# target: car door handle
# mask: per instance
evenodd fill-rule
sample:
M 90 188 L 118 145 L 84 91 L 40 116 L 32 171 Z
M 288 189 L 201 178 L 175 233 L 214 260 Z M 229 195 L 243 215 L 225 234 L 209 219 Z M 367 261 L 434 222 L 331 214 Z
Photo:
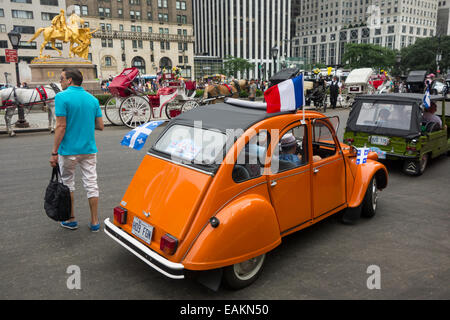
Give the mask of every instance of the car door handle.
M 277 184 L 277 182 L 276 181 L 272 181 L 270 185 L 272 187 L 276 186 Z
M 320 170 L 318 168 L 314 168 L 313 171 L 313 173 L 318 173 Z

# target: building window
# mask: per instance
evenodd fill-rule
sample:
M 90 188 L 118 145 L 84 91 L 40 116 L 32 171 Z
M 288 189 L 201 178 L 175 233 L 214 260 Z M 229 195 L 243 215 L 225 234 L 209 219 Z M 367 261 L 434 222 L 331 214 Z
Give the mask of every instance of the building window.
M 51 21 L 56 15 L 57 17 L 57 13 L 51 13 L 45 12 L 41 12 L 41 19 L 44 21 Z
M 104 64 L 106 67 L 110 67 L 112 64 L 112 58 L 110 56 L 106 56 L 104 59 Z
M 33 13 L 32 11 L 18 10 L 12 10 L 12 17 L 14 18 L 29 19 L 33 19 Z M 0 16 L 2 16 L 1 13 Z
M 147 18 L 148 20 L 152 20 L 152 12 L 147 12 Z
M 186 10 L 186 1 L 176 1 L 176 10 Z
M 168 1 L 166 0 L 158 0 L 158 8 L 168 8 Z
M 187 22 L 187 16 L 185 15 L 177 15 L 177 23 L 180 24 L 186 24 Z
M 80 8 L 82 9 L 81 11 L 81 15 L 85 16 L 88 15 L 88 6 L 84 5 Z
M 6 33 L 7 32 L 6 29 L 6 25 L 4 24 L 0 24 L 0 32 L 2 33 Z
M 159 13 L 158 16 L 158 21 L 163 22 L 168 22 L 168 14 Z
M 14 25 L 13 28 L 16 31 L 23 34 L 34 34 L 35 32 L 35 27 L 31 26 L 24 26 Z
M 43 5 L 58 6 L 59 4 L 58 5 L 58 0 L 40 0 L 40 4 Z
M 30 0 L 11 0 L 11 2 L 20 3 L 26 3 L 30 4 L 33 2 Z

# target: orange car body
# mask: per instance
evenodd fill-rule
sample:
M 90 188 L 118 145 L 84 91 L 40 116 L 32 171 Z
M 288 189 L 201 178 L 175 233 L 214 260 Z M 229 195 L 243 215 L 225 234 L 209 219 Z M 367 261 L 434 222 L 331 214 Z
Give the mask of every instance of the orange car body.
M 312 225 L 346 208 L 356 208 L 361 205 L 371 179 L 375 176 L 379 190 L 386 187 L 388 174 L 385 166 L 378 162 L 376 154 L 370 153 L 366 164 L 357 165 L 355 152 L 352 148 L 339 142 L 329 118 L 317 112 L 307 112 L 287 113 L 265 118 L 253 124 L 241 134 L 226 153 L 222 163 L 213 174 L 150 152 L 146 154 L 126 191 L 120 204 L 127 212 L 125 224 L 113 219 L 105 219 L 105 232 L 152 267 L 169 277 L 179 279 L 184 277 L 186 270 L 209 270 L 228 266 L 239 263 L 268 252 L 280 244 L 283 237 Z M 271 172 L 270 160 L 278 141 L 272 137 L 266 155 L 267 161 L 263 175 L 238 183 L 232 179 L 233 168 L 239 154 L 246 144 L 258 131 L 278 129 L 281 136 L 291 128 L 302 122 L 306 129 L 307 164 L 294 169 L 276 173 Z M 317 161 L 313 161 L 312 125 L 319 118 L 333 133 L 333 142 L 337 148 L 335 154 Z M 135 217 L 153 227 L 151 242 L 147 243 L 132 233 L 132 224 Z M 177 240 L 177 249 L 172 255 L 160 250 L 160 240 L 167 233 Z M 210 220 L 215 217 L 215 226 Z

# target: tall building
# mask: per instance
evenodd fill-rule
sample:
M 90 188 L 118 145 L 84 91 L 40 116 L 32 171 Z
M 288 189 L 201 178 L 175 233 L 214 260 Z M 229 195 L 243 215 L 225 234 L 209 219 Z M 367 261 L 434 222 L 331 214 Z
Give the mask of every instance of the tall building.
M 193 54 L 194 42 L 192 16 L 192 0 L 177 1 L 172 0 L 67 0 L 67 7 L 72 9 L 85 20 L 85 24 L 92 29 L 99 29 L 92 35 L 90 57 L 93 63 L 97 65 L 98 77 L 102 79 L 118 74 L 123 68 L 136 67 L 140 69 L 141 74 L 155 75 L 159 69 L 165 68 L 169 69 L 176 66 L 180 68 L 184 77 L 191 78 L 194 64 Z
M 436 31 L 437 35 L 445 36 L 450 35 L 450 0 L 445 0 L 441 1 L 438 1 L 438 10 L 437 25 L 437 29 Z
M 293 43 L 293 55 L 304 59 L 308 64 L 321 63 L 333 66 L 343 64 L 344 44 L 349 43 L 370 43 L 398 50 L 414 43 L 419 38 L 435 36 L 436 32 L 436 27 L 438 0 L 336 0 L 332 1 L 316 0 L 303 0 L 300 6 L 300 15 L 295 18 L 296 22 L 295 37 Z
M 196 79 L 211 73 L 211 67 L 207 61 L 224 59 L 228 56 L 243 58 L 256 65 L 245 77 L 252 78 L 263 78 L 263 74 L 271 75 L 273 70 L 273 60 L 271 52 L 272 47 L 278 47 L 277 62 L 282 57 L 289 57 L 290 48 L 291 0 L 193 0 L 195 47 L 196 60 L 199 65 L 196 71 Z
M 43 42 L 43 36 L 41 35 L 34 41 L 27 43 L 39 28 L 49 26 L 53 17 L 59 14 L 60 8 L 65 8 L 66 4 L 65 0 L 0 0 L 0 66 L 1 70 L 0 77 L 0 83 L 5 83 L 7 78 L 10 84 L 16 84 L 16 79 L 15 64 L 6 62 L 5 49 L 12 49 L 7 33 L 14 29 L 22 34 L 18 51 L 19 61 L 19 73 L 21 82 L 29 82 L 31 79 L 31 71 L 28 65 L 34 58 L 38 56 L 40 47 Z M 64 56 L 68 54 L 68 46 L 63 47 L 61 43 L 57 43 L 56 47 L 63 51 Z M 50 50 L 50 44 L 46 47 Z

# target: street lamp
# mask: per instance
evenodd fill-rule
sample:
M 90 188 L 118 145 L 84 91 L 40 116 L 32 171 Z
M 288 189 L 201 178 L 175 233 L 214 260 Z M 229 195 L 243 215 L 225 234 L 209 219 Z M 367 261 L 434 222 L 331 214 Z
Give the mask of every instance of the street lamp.
M 19 45 L 21 37 L 20 33 L 13 29 L 13 30 L 8 33 L 8 37 L 14 50 L 18 50 Z M 29 123 L 25 120 L 23 107 L 19 105 L 18 108 L 18 118 L 19 118 L 15 125 L 17 127 L 24 128 L 29 127 Z M 20 78 L 19 73 L 18 58 L 16 62 L 15 61 L 16 81 L 17 87 L 20 87 Z
M 396 56 L 396 62 L 398 75 L 401 76 L 400 64 L 401 62 L 401 55 L 399 52 Z
M 440 73 L 439 64 L 440 60 L 441 62 L 442 56 L 440 51 L 438 51 L 436 55 L 436 61 L 437 69 L 437 73 Z
M 276 62 L 278 53 L 278 49 L 279 50 L 277 46 L 275 46 L 271 48 L 271 53 L 273 60 L 274 67 L 274 71 L 273 74 L 275 74 L 277 70 L 276 69 Z

